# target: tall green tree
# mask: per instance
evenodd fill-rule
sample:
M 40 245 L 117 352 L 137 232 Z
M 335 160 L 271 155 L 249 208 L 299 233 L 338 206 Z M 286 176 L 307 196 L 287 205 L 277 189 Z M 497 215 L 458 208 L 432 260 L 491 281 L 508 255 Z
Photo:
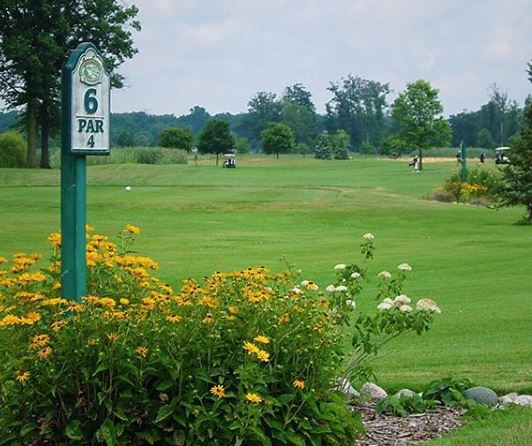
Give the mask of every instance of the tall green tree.
M 261 132 L 261 148 L 264 153 L 269 154 L 275 154 L 278 159 L 280 153 L 288 153 L 292 151 L 294 147 L 294 136 L 290 127 L 283 123 L 271 123 Z
M 392 106 L 392 115 L 400 124 L 400 130 L 399 135 L 402 140 L 409 144 L 412 148 L 419 149 L 422 157 L 422 150 L 428 148 L 433 141 L 438 140 L 444 131 L 449 136 L 449 127 L 442 115 L 443 111 L 443 106 L 439 98 L 439 91 L 435 88 L 426 80 L 418 80 L 407 85 L 405 91 L 399 94 Z
M 194 138 L 194 134 L 190 128 L 174 127 L 168 127 L 163 131 L 159 137 L 159 145 L 166 148 L 177 148 L 189 152 L 192 148 Z
M 316 114 L 307 107 L 293 102 L 283 102 L 281 113 L 281 122 L 289 126 L 293 133 L 296 143 L 304 143 L 311 146 L 316 136 Z
M 200 133 L 198 143 L 198 150 L 202 153 L 212 153 L 216 154 L 216 165 L 218 165 L 219 155 L 224 153 L 233 152 L 236 147 L 236 141 L 230 130 L 228 123 L 214 119 L 210 119 Z
M 60 72 L 69 52 L 77 47 L 82 41 L 90 41 L 102 52 L 111 75 L 112 86 L 119 88 L 123 83 L 123 78 L 115 69 L 125 60 L 131 57 L 137 52 L 133 45 L 132 30 L 140 31 L 140 24 L 135 18 L 138 13 L 136 6 L 127 6 L 117 0 L 3 0 L 0 4 L 0 94 L 9 107 L 23 106 L 28 138 L 27 155 L 27 163 L 30 168 L 36 166 L 36 139 L 38 128 L 41 127 L 42 167 L 48 167 L 48 139 L 51 133 L 58 128 L 59 118 Z
M 254 147 L 260 145 L 261 133 L 267 126 L 271 122 L 281 122 L 281 108 L 282 106 L 275 93 L 260 91 L 254 97 L 249 100 L 248 105 L 248 110 L 247 114 L 243 116 L 238 127 L 239 132 L 243 133 Z
M 315 113 L 315 106 L 312 100 L 312 94 L 300 83 L 296 83 L 296 84 L 286 87 L 282 97 L 282 102 L 288 103 L 295 104 L 305 108 L 314 113 Z
M 503 172 L 502 181 L 497 191 L 498 205 L 505 206 L 524 205 L 527 211 L 525 220 L 528 224 L 532 224 L 532 102 L 529 97 L 525 109 L 521 129 L 518 137 L 508 153 L 510 164 L 503 168 Z M 532 65 L 529 64 L 529 79 L 532 83 Z
M 332 132 L 342 129 L 349 133 L 352 146 L 359 149 L 363 141 L 376 145 L 380 145 L 384 136 L 383 134 L 385 113 L 387 106 L 386 98 L 390 91 L 389 84 L 366 79 L 350 74 L 347 77 L 336 83 L 331 82 L 328 90 L 333 94 L 333 98 L 326 104 L 327 122 L 327 131 Z
M 477 136 L 477 145 L 482 148 L 485 149 L 492 149 L 495 145 L 491 134 L 488 129 L 484 128 L 479 131 L 479 132 Z

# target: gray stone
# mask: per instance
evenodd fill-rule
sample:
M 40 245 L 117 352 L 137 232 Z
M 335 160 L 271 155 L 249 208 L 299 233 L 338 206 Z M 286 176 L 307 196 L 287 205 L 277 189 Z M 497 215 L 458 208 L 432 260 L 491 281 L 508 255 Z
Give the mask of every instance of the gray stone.
M 515 398 L 514 403 L 525 407 L 532 407 L 532 395 L 520 395 Z
M 406 389 L 402 389 L 395 393 L 395 396 L 399 397 L 404 397 L 411 398 L 417 395 L 415 392 L 409 389 L 405 388 Z
M 499 404 L 503 405 L 504 406 L 515 403 L 515 399 L 517 398 L 518 394 L 514 392 L 499 397 Z
M 341 392 L 345 394 L 349 399 L 355 399 L 359 397 L 360 395 L 359 393 L 351 384 L 346 378 L 339 378 L 336 382 L 336 389 Z
M 387 392 L 385 390 L 373 383 L 367 382 L 362 387 L 360 391 L 361 396 L 370 398 L 372 400 L 380 400 L 388 396 Z
M 492 406 L 496 405 L 498 402 L 498 397 L 496 393 L 492 390 L 486 387 L 479 386 L 468 389 L 463 393 L 465 397 L 474 401 L 480 404 Z

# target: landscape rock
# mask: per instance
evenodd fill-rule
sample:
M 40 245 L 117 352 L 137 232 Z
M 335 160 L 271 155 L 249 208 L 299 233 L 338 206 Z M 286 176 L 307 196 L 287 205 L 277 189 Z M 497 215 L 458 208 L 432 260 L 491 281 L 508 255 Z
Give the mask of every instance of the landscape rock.
M 360 391 L 361 396 L 370 398 L 372 400 L 380 400 L 388 396 L 387 392 L 383 389 L 374 383 L 366 382 L 362 387 Z
M 343 393 L 351 400 L 358 398 L 360 394 L 351 384 L 346 378 L 339 378 L 336 383 L 337 389 L 339 391 Z
M 532 407 L 532 395 L 520 395 L 515 398 L 514 403 L 525 407 Z
M 518 396 L 518 394 L 514 392 L 499 397 L 499 404 L 505 406 L 509 404 L 514 404 L 515 402 L 515 400 Z
M 466 390 L 464 393 L 465 397 L 474 401 L 479 404 L 494 406 L 498 403 L 498 397 L 496 393 L 492 390 L 486 387 L 477 386 Z
M 411 398 L 417 395 L 416 392 L 413 391 L 409 389 L 405 388 L 406 389 L 402 389 L 395 393 L 395 396 L 399 397 L 404 397 Z

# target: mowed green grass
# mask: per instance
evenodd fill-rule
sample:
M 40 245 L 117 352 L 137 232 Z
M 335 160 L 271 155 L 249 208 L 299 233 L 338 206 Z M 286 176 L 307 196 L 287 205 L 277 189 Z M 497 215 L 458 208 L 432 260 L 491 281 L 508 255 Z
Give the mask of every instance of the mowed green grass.
M 411 174 L 406 161 L 394 161 L 358 157 L 350 161 L 320 161 L 298 157 L 264 158 L 251 156 L 242 159 L 237 169 L 226 170 L 215 166 L 213 160 L 204 160 L 197 164 L 161 166 L 141 165 L 109 165 L 88 167 L 88 221 L 98 232 L 113 235 L 127 223 L 141 227 L 142 233 L 135 246 L 140 253 L 151 256 L 161 264 L 160 277 L 176 286 L 186 277 L 199 278 L 216 270 L 231 270 L 252 266 L 265 265 L 275 270 L 283 269 L 282 256 L 302 270 L 305 278 L 316 280 L 324 287 L 332 281 L 334 264 L 359 260 L 360 235 L 370 231 L 376 235 L 377 256 L 370 266 L 372 282 L 357 304 L 365 311 L 374 311 L 376 303 L 371 288 L 376 282 L 376 274 L 383 269 L 394 271 L 399 263 L 409 262 L 413 267 L 404 291 L 413 297 L 431 297 L 444 309 L 429 333 L 422 336 L 408 335 L 389 346 L 375 365 L 380 384 L 392 390 L 405 386 L 420 389 L 431 380 L 449 376 L 470 378 L 478 384 L 490 386 L 499 391 L 532 392 L 532 228 L 515 224 L 525 210 L 518 208 L 496 210 L 480 207 L 432 202 L 422 198 L 457 169 L 454 162 L 426 164 L 423 173 Z M 5 256 L 16 251 L 47 252 L 47 233 L 59 229 L 60 213 L 59 171 L 2 169 L 0 173 L 0 204 L 2 227 L 0 234 L 0 254 Z

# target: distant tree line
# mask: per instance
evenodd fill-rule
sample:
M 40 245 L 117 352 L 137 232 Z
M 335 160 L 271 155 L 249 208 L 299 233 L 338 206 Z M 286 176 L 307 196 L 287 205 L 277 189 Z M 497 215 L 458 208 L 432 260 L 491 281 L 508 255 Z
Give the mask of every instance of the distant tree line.
M 371 154 L 401 153 L 433 146 L 458 146 L 462 143 L 471 147 L 491 148 L 507 144 L 519 132 L 523 110 L 498 87 L 493 84 L 488 102 L 475 111 L 465 111 L 444 119 L 443 108 L 436 89 L 427 81 L 421 80 L 410 83 L 391 105 L 387 99 L 390 92 L 389 84 L 350 75 L 337 82 L 331 82 L 328 88 L 333 97 L 325 104 L 325 114 L 318 114 L 311 93 L 300 83 L 288 86 L 279 97 L 275 93 L 262 91 L 250 98 L 247 111 L 239 114 L 224 113 L 212 115 L 204 108 L 196 105 L 179 118 L 174 115 L 151 115 L 144 112 L 116 113 L 111 114 L 111 142 L 114 147 L 149 146 L 177 147 L 188 151 L 200 144 L 200 133 L 212 120 L 226 123 L 234 140 L 233 149 L 242 153 L 253 150 L 276 154 L 290 152 L 305 154 L 313 153 L 319 158 L 346 159 L 350 151 Z M 0 131 L 16 127 L 23 117 L 13 111 L 0 114 Z M 57 138 L 51 144 L 59 145 Z

